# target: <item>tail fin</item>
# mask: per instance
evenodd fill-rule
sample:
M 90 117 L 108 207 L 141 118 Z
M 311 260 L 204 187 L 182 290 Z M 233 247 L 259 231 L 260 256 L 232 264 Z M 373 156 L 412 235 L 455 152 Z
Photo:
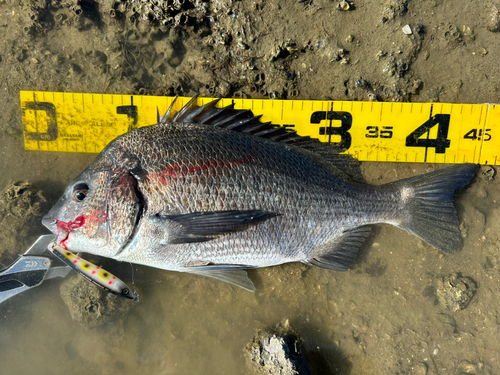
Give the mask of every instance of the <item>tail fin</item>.
M 395 182 L 394 186 L 400 185 L 399 188 L 403 191 L 402 198 L 407 200 L 407 214 L 398 226 L 413 234 L 447 254 L 458 251 L 463 247 L 457 214 L 454 204 L 455 192 L 468 184 L 478 170 L 479 166 L 474 164 L 460 164 L 434 171 L 426 174 Z M 409 189 L 406 199 L 404 189 Z

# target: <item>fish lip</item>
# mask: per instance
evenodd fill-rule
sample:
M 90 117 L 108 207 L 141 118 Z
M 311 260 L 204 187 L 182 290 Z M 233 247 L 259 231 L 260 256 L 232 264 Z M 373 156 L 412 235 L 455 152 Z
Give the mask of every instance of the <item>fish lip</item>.
M 42 224 L 53 233 L 57 236 L 56 242 L 60 245 L 67 239 L 69 235 L 69 231 L 63 230 L 62 228 L 58 228 L 57 225 L 58 220 L 48 215 L 45 215 L 42 219 Z
M 45 215 L 42 219 L 42 225 L 43 225 L 48 229 L 55 234 L 56 234 L 56 230 L 57 220 L 51 216 Z

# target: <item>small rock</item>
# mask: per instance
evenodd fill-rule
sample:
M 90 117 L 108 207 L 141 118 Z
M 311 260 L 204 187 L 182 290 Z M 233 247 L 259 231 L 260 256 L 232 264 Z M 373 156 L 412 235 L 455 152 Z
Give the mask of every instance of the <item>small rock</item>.
M 428 371 L 427 365 L 424 363 L 419 363 L 413 368 L 414 372 L 412 372 L 416 375 L 427 375 Z
M 402 29 L 403 33 L 407 35 L 411 35 L 412 34 L 412 30 L 410 26 L 411 25 L 406 24 L 408 25 L 405 25 Z
M 61 296 L 63 300 L 68 307 L 73 321 L 81 324 L 84 328 L 89 329 L 97 327 L 112 321 L 122 319 L 126 314 L 130 305 L 129 301 L 100 289 L 79 275 L 66 280 L 61 284 L 60 289 Z
M 382 68 L 382 73 L 390 77 L 394 76 L 396 73 L 397 69 L 395 61 L 386 61 Z
M 473 297 L 477 289 L 477 286 L 474 280 L 468 277 L 463 276 L 459 274 L 452 274 L 445 277 L 438 282 L 438 286 L 436 291 L 438 299 L 442 305 L 443 305 L 450 311 L 454 312 L 465 309 L 469 304 Z
M 495 178 L 497 174 L 497 172 L 495 168 L 491 166 L 482 166 L 480 170 L 479 175 L 484 181 L 489 182 L 493 181 Z
M 287 322 L 283 325 L 278 325 L 275 329 L 259 331 L 254 337 L 251 343 L 248 344 L 244 350 L 249 365 L 257 374 L 276 375 L 310 375 L 311 371 L 310 367 L 301 348 L 301 341 L 291 329 Z
M 376 55 L 377 62 L 378 61 L 380 61 L 380 59 L 388 55 L 387 54 L 387 53 L 381 50 L 379 50 Z
M 350 10 L 351 6 L 352 5 L 348 2 L 344 0 L 343 0 L 338 4 L 337 9 L 342 11 L 346 11 Z
M 467 374 L 476 374 L 478 369 L 478 366 L 475 364 L 465 360 L 461 362 L 459 366 L 461 370 Z
M 488 30 L 492 32 L 499 32 L 500 30 L 500 6 L 496 5 L 491 8 L 491 11 L 489 17 L 490 18 L 487 27 Z
M 408 0 L 386 0 L 380 4 L 382 4 L 382 23 L 392 20 L 396 17 L 404 15 L 407 11 L 407 6 Z

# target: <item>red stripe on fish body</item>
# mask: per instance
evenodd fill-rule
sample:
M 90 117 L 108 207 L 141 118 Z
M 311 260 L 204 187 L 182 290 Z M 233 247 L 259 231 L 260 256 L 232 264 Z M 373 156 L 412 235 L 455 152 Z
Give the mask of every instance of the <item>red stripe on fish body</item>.
M 246 158 L 237 160 L 209 160 L 203 161 L 196 165 L 189 166 L 182 164 L 178 164 L 171 166 L 166 167 L 163 172 L 159 177 L 167 183 L 168 178 L 177 178 L 193 174 L 196 172 L 203 171 L 212 170 L 211 175 L 216 175 L 224 168 L 232 169 L 237 167 L 252 160 L 252 156 L 247 156 Z

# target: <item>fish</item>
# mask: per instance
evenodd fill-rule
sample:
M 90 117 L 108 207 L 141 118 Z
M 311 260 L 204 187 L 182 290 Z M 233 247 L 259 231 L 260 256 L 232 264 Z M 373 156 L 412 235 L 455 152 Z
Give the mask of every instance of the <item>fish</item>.
M 470 182 L 480 166 L 474 164 L 458 164 L 414 177 L 376 186 L 365 184 L 357 161 L 336 146 L 298 135 L 295 131 L 262 121 L 249 110 L 237 110 L 233 105 L 217 108 L 218 99 L 199 106 L 195 97 L 176 113 L 173 101 L 163 117 L 157 112 L 157 124 L 129 131 L 110 142 L 89 166 L 69 184 L 62 196 L 41 222 L 57 236 L 57 245 L 68 251 L 86 252 L 108 258 L 162 269 L 206 276 L 234 284 L 250 291 L 256 290 L 245 270 L 296 262 L 335 271 L 347 271 L 354 263 L 360 248 L 370 234 L 372 224 L 387 223 L 405 230 L 445 253 L 452 253 L 461 250 L 462 242 L 457 213 L 454 203 L 456 193 Z

